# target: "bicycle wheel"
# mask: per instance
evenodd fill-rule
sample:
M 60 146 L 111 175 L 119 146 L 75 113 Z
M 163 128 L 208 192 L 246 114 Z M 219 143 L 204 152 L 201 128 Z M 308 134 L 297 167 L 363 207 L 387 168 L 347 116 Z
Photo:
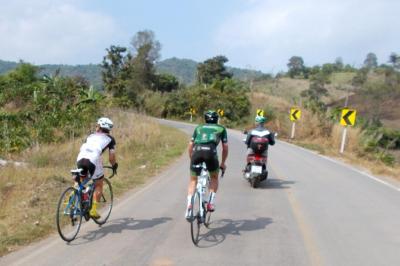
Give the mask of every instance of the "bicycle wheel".
M 57 208 L 56 220 L 58 232 L 62 239 L 68 242 L 74 240 L 78 233 L 82 222 L 82 218 L 81 205 L 76 189 L 72 187 L 68 187 L 62 194 L 59 200 Z
M 194 195 L 192 204 L 193 208 L 192 210 L 193 218 L 190 224 L 192 242 L 197 246 L 199 239 L 200 227 L 201 223 L 200 210 L 201 205 L 200 198 L 197 192 Z
M 96 224 L 101 225 L 105 223 L 108 219 L 111 213 L 112 208 L 113 204 L 113 194 L 112 187 L 110 181 L 106 178 L 104 178 L 103 185 L 103 191 L 97 206 L 98 210 L 99 215 L 100 213 L 100 218 L 96 219 L 92 218 Z

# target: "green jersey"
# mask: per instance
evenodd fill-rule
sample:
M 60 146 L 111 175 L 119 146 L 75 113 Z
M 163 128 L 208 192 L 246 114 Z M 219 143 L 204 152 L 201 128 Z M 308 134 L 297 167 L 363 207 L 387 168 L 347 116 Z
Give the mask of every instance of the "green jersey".
M 224 126 L 217 124 L 204 124 L 202 125 L 198 125 L 195 129 L 192 137 L 192 141 L 196 144 L 210 144 L 214 143 L 217 146 L 221 140 L 223 144 L 224 143 L 227 143 L 227 132 Z

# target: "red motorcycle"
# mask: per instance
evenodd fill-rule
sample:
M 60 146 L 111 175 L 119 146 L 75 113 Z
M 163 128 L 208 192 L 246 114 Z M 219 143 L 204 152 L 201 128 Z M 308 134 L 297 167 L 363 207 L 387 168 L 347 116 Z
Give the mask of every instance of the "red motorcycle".
M 254 188 L 258 187 L 259 183 L 267 179 L 268 175 L 268 172 L 266 168 L 267 162 L 267 155 L 266 151 L 269 143 L 267 138 L 259 137 L 253 137 L 249 146 L 253 149 L 254 153 L 247 156 L 247 164 L 244 171 L 244 178 L 249 181 L 250 185 Z

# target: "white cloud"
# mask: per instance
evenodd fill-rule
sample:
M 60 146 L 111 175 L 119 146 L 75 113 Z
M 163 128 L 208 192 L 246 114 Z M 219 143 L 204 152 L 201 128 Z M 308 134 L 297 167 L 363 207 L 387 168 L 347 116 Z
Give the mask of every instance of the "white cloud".
M 37 64 L 52 63 L 79 64 L 77 63 L 100 63 L 105 52 L 105 49 L 111 45 L 111 40 L 120 39 L 123 34 L 118 28 L 116 24 L 110 16 L 96 12 L 85 10 L 79 6 L 79 1 L 73 0 L 51 1 L 53 0 L 32 0 L 28 1 L 20 0 L 14 0 L 12 1 L 1 1 L 0 18 L 0 36 L 2 36 L 0 44 L 0 59 L 16 61 L 20 59 Z
M 292 0 L 271 1 L 249 0 L 243 0 L 246 8 L 228 18 L 216 31 L 214 40 L 218 51 L 227 55 L 234 64 L 243 66 L 249 64 L 267 71 L 274 69 L 274 71 L 285 69 L 288 59 L 293 55 L 302 56 L 306 63 L 310 65 L 333 62 L 336 57 L 341 56 L 347 64 L 361 64 L 367 52 L 375 52 L 382 63 L 386 61 L 390 53 L 399 49 L 400 37 L 396 33 L 400 25 L 397 14 L 400 9 L 400 1 L 390 0 L 350 0 L 346 1 L 336 0 L 308 0 L 304 1 Z

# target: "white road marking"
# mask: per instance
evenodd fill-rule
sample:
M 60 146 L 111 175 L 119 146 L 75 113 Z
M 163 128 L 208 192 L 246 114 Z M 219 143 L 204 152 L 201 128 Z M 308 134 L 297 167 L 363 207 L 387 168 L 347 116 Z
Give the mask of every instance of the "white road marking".
M 319 154 L 318 153 L 304 148 L 293 144 L 281 141 L 285 144 L 293 146 L 298 148 L 304 151 L 320 157 L 325 159 L 329 161 L 347 168 L 351 170 L 367 177 L 372 180 L 377 182 L 390 188 L 396 191 L 400 192 L 400 188 L 388 182 L 381 179 L 370 174 L 360 170 L 352 166 L 329 157 Z

